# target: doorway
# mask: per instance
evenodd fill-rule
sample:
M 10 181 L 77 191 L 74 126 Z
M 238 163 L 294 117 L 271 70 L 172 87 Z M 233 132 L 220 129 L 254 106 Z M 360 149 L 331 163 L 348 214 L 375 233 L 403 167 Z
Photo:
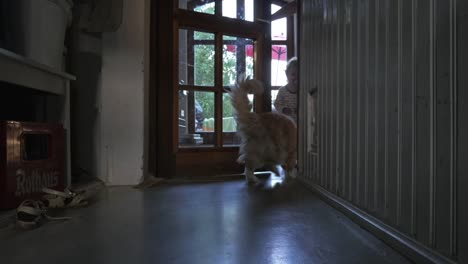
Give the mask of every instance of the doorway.
M 152 23 L 155 27 L 157 34 L 153 33 L 151 46 L 152 70 L 150 100 L 157 102 L 151 109 L 152 120 L 157 120 L 156 125 L 150 125 L 150 134 L 155 136 L 150 142 L 150 160 L 157 161 L 149 166 L 150 173 L 163 177 L 209 177 L 217 175 L 240 174 L 244 168 L 235 162 L 237 158 L 239 139 L 236 135 L 236 124 L 234 120 L 233 112 L 227 92 L 241 73 L 263 80 L 266 88 L 263 95 L 250 97 L 255 112 L 272 111 L 272 90 L 277 90 L 280 84 L 273 81 L 272 64 L 276 63 L 280 75 L 285 76 L 284 69 L 280 69 L 280 63 L 284 63 L 295 54 L 295 25 L 293 17 L 283 18 L 287 21 L 283 35 L 272 38 L 271 32 L 276 22 L 269 24 L 270 15 L 275 8 L 287 3 L 282 1 L 260 1 L 246 0 L 224 1 L 218 0 L 209 1 L 181 0 L 156 4 L 152 11 Z

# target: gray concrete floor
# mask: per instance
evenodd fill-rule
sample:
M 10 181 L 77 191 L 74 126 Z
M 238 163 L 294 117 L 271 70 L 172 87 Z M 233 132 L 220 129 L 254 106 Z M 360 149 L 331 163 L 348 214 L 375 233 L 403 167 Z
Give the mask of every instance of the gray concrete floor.
M 181 185 L 167 185 L 142 191 L 127 187 L 108 188 L 98 202 L 86 208 L 70 210 L 60 213 L 74 217 L 66 222 L 48 222 L 39 228 L 31 231 L 19 231 L 11 227 L 0 230 L 0 249 L 1 263 L 61 263 L 65 264 L 142 263 L 188 263 L 192 264 L 253 263 L 295 263 L 410 263 L 406 259 L 325 203 L 308 190 L 296 184 L 273 188 L 276 178 L 259 187 L 249 187 L 242 181 Z

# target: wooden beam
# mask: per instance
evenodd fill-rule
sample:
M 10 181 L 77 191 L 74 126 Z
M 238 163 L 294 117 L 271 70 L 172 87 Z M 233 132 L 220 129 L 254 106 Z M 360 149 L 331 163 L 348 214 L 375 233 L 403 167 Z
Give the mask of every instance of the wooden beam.
M 281 0 L 272 0 L 270 1 L 272 5 L 273 4 L 280 6 L 283 6 L 287 4 L 288 2 L 289 1 Z
M 174 52 L 174 36 L 175 32 L 174 27 L 172 13 L 176 3 L 172 1 L 155 1 L 154 6 L 152 3 L 151 33 L 150 54 L 151 52 L 150 91 L 151 103 L 152 107 L 150 121 L 157 124 L 150 129 L 156 134 L 155 140 L 152 141 L 151 147 L 155 149 L 151 158 L 156 160 L 156 164 L 152 164 L 151 168 L 156 170 L 155 175 L 159 177 L 173 177 L 175 174 L 175 161 L 172 149 L 175 135 L 173 133 L 173 96 L 174 60 L 173 56 Z
M 260 33 L 262 29 L 262 23 L 245 21 L 240 21 L 236 19 L 227 18 L 227 17 L 220 21 L 218 17 L 212 15 L 192 12 L 184 10 L 178 10 L 176 13 L 176 18 L 179 23 L 180 27 L 190 29 L 204 28 L 208 31 L 215 32 L 223 32 L 242 37 L 254 39 L 259 31 Z

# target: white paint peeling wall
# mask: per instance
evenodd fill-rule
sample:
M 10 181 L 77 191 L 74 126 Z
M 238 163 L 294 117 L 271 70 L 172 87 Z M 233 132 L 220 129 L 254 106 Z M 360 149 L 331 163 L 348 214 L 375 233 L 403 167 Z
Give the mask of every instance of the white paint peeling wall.
M 100 93 L 100 108 L 99 123 L 100 131 L 97 132 L 99 137 L 97 148 L 99 177 L 109 185 L 128 185 L 137 184 L 143 176 L 144 136 L 144 106 L 145 80 L 144 75 L 145 33 L 145 0 L 124 0 L 123 23 L 117 32 L 103 33 L 103 60 Z

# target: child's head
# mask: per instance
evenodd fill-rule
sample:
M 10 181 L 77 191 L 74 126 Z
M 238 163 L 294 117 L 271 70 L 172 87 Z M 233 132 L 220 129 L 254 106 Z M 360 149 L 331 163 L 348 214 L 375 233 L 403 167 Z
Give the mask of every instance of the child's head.
M 297 85 L 298 69 L 298 62 L 296 57 L 292 57 L 288 62 L 286 68 L 286 75 L 289 83 L 296 85 Z

